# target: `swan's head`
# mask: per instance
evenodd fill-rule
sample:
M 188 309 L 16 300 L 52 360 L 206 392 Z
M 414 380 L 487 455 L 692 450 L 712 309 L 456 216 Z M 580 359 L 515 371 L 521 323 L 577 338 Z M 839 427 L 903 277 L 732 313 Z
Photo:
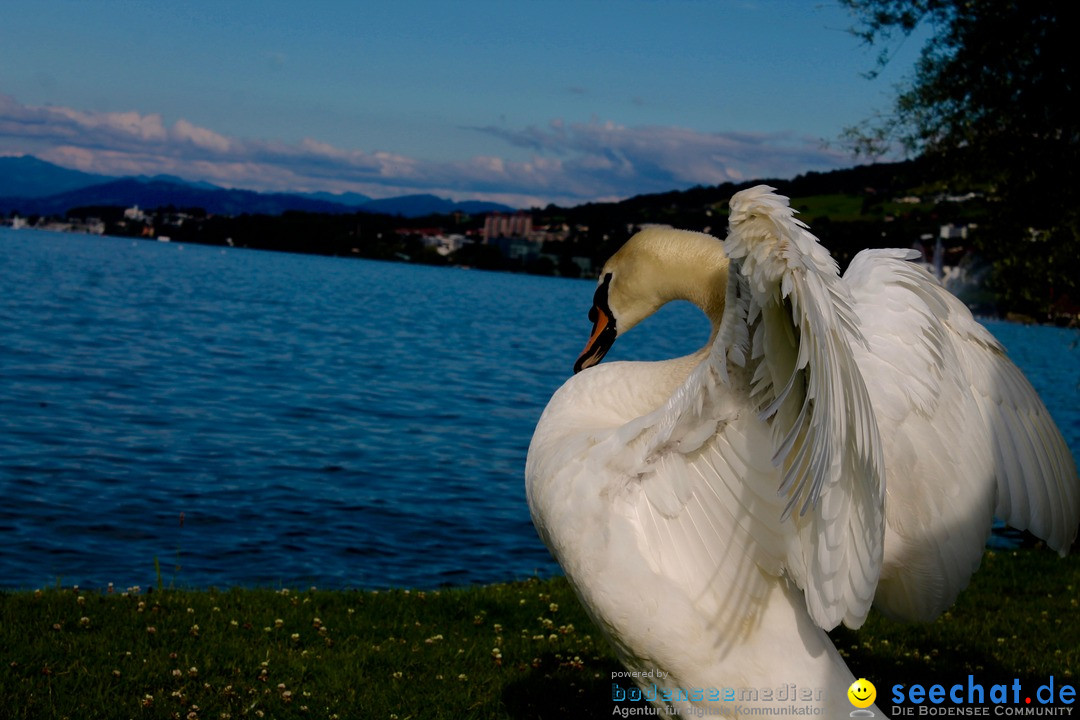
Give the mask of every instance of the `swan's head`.
M 589 317 L 593 324 L 593 330 L 584 350 L 575 363 L 575 373 L 599 363 L 614 343 L 618 335 L 628 331 L 668 302 L 680 299 L 692 302 L 702 309 L 716 325 L 722 315 L 726 290 L 728 260 L 719 239 L 703 233 L 656 227 L 643 230 L 632 237 L 606 262 L 601 271 Z

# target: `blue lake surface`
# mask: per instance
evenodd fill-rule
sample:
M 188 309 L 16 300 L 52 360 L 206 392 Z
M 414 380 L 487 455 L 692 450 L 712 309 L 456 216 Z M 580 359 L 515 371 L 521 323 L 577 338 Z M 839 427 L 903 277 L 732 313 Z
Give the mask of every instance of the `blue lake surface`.
M 155 585 L 157 559 L 165 582 L 189 587 L 224 586 L 417 587 L 494 582 L 558 572 L 530 524 L 523 488 L 524 462 L 533 427 L 553 391 L 564 381 L 591 328 L 586 316 L 595 284 L 590 282 L 406 265 L 0 228 L 0 587 Z M 1080 353 L 1076 331 L 988 322 L 1050 406 L 1076 457 L 1080 448 Z M 692 351 L 706 340 L 708 330 L 695 308 L 675 304 L 618 342 L 611 358 L 660 359 Z

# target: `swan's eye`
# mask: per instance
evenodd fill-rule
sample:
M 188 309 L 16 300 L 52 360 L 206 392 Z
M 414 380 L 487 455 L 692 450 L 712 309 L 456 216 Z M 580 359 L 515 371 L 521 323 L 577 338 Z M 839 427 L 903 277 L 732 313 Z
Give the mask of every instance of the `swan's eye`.
M 590 322 L 596 323 L 598 316 L 598 308 L 602 308 L 606 309 L 608 306 L 608 292 L 613 273 L 607 273 L 599 285 L 594 293 L 593 303 L 588 315 Z

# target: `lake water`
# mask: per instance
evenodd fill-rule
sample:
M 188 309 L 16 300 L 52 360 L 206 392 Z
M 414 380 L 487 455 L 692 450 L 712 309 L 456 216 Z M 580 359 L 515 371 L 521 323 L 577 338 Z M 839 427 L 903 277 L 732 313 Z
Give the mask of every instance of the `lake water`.
M 0 587 L 155 585 L 157 559 L 165 582 L 189 587 L 222 586 L 418 587 L 493 582 L 558 572 L 528 520 L 522 473 L 531 432 L 551 393 L 564 381 L 591 328 L 586 316 L 594 286 L 588 282 L 355 260 L 0 229 Z M 1080 352 L 1075 331 L 991 323 L 1052 410 L 1074 451 L 1080 448 Z M 706 339 L 707 329 L 694 308 L 676 305 L 620 340 L 611 357 L 657 359 L 692 351 Z

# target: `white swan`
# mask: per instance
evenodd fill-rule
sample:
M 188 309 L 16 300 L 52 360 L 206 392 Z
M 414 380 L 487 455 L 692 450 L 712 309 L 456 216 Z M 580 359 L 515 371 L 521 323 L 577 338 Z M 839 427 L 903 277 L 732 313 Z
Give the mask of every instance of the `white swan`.
M 658 704 L 775 706 L 786 699 L 823 708 L 826 717 L 848 716 L 847 689 L 854 678 L 824 632 L 840 623 L 859 627 L 872 602 L 892 616 L 930 620 L 951 604 L 979 563 L 993 515 L 1043 538 L 1064 555 L 1080 523 L 1080 481 L 1065 442 L 1036 394 L 999 345 L 959 302 L 900 250 L 862 251 L 841 279 L 835 264 L 781 197 L 761 185 L 732 197 L 729 237 L 723 242 L 704 234 L 653 228 L 637 234 L 604 265 L 594 300 L 592 336 L 571 377 L 553 396 L 538 424 L 527 456 L 526 487 L 533 522 L 588 611 L 610 640 L 645 691 L 658 690 Z M 690 300 L 703 310 L 714 326 L 708 345 L 692 356 L 654 363 L 624 362 L 596 365 L 615 339 L 674 298 Z

